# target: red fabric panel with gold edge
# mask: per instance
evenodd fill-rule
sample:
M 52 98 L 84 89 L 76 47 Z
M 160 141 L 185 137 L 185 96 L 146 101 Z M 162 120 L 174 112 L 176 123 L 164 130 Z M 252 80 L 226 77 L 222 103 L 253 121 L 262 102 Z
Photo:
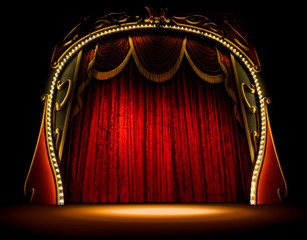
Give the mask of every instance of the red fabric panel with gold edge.
M 50 164 L 47 150 L 46 145 L 44 117 L 43 116 L 42 124 L 36 149 L 25 187 L 28 193 L 33 187 L 34 191 L 34 194 L 31 202 L 34 203 L 46 204 L 50 204 L 54 205 L 57 203 L 56 196 L 56 187 L 52 170 Z
M 226 19 L 222 21 L 221 22 L 223 27 L 226 31 L 227 37 L 227 39 L 241 49 L 248 58 L 252 61 L 254 68 L 255 71 L 260 71 L 261 69 L 259 60 L 255 47 L 253 43 L 246 34 L 242 27 L 238 22 L 239 21 L 231 21 L 230 19 Z
M 271 127 L 268 121 L 267 128 L 267 138 L 264 158 L 263 163 L 260 174 L 258 183 L 257 200 L 257 204 L 270 204 L 282 202 L 278 194 L 278 189 L 281 189 L 284 193 L 286 187 L 281 170 L 279 164 L 277 155 L 274 148 L 273 139 L 271 132 Z

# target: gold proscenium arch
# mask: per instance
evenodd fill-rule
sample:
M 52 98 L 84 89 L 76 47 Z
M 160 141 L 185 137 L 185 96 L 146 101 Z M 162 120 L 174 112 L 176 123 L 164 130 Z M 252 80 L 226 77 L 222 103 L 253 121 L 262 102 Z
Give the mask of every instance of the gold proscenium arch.
M 75 55 L 81 51 L 83 47 L 92 42 L 109 35 L 120 32 L 127 32 L 135 30 L 148 29 L 155 29 L 162 28 L 165 30 L 183 32 L 198 35 L 213 40 L 218 44 L 228 49 L 233 56 L 244 66 L 253 82 L 251 86 L 241 86 L 244 92 L 246 87 L 249 91 L 257 94 L 258 105 L 260 110 L 255 106 L 251 106 L 246 98 L 245 103 L 252 112 L 258 111 L 259 117 L 259 123 L 258 133 L 254 136 L 257 146 L 257 153 L 255 158 L 250 191 L 250 204 L 255 206 L 257 195 L 257 186 L 261 164 L 262 164 L 265 146 L 267 132 L 266 127 L 267 122 L 266 109 L 267 98 L 263 94 L 258 74 L 259 70 L 259 65 L 255 64 L 246 54 L 244 50 L 237 41 L 233 41 L 216 31 L 212 31 L 212 28 L 207 29 L 203 29 L 197 26 L 190 25 L 190 26 L 174 22 L 166 21 L 167 17 L 163 15 L 163 19 L 158 24 L 154 23 L 148 23 L 140 17 L 136 17 L 134 21 L 130 22 L 117 22 L 113 25 L 98 29 L 78 39 L 79 35 L 76 37 L 75 33 L 69 33 L 72 34 L 70 41 L 68 36 L 64 37 L 70 42 L 65 45 L 71 45 L 54 61 L 52 61 L 52 66 L 55 70 L 53 74 L 48 96 L 46 124 L 47 128 L 46 132 L 49 157 L 53 165 L 53 169 L 58 193 L 58 197 L 57 205 L 64 205 L 64 195 L 61 177 L 58 164 L 58 156 L 57 152 L 58 144 L 57 136 L 60 130 L 54 129 L 55 112 L 60 110 L 69 95 L 71 84 L 69 80 L 63 82 L 59 82 L 59 78 L 68 63 Z M 62 88 L 63 84 L 68 84 L 68 89 L 67 94 L 64 98 L 61 103 L 55 102 L 55 93 Z

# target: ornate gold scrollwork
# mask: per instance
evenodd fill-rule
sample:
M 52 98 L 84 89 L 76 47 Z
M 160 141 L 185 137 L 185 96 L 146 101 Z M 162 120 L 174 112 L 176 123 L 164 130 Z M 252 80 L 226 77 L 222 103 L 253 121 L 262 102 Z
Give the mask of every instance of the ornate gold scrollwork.
M 175 20 L 183 20 L 188 24 L 200 27 L 208 27 L 212 32 L 219 33 L 220 30 L 216 23 L 215 23 L 207 17 L 197 14 L 196 15 L 180 16 L 173 16 L 173 19 L 176 24 L 181 25 L 180 23 Z
M 264 97 L 263 99 L 264 101 L 267 105 L 270 104 L 271 104 L 271 100 L 267 97 Z
M 63 46 L 67 46 L 68 45 L 75 41 L 79 36 L 77 33 L 76 35 L 75 35 L 70 39 L 68 41 L 65 37 L 63 41 Z
M 245 92 L 245 88 L 247 88 L 251 94 L 255 94 L 255 92 L 256 90 L 254 85 L 252 83 L 251 86 L 249 86 L 245 83 L 241 83 L 241 89 L 244 102 L 245 105 L 252 114 L 256 114 L 257 130 L 259 130 L 260 126 L 259 112 L 257 106 L 252 106 L 249 102 L 246 96 Z M 255 150 L 256 152 L 258 149 L 259 134 L 257 131 L 253 131 L 252 134 L 252 139 Z
M 148 7 L 145 7 L 145 8 L 148 13 L 149 17 L 145 18 L 144 21 L 144 22 L 157 23 L 155 24 L 169 23 L 170 21 L 166 14 L 167 12 L 167 8 L 161 8 L 156 10 Z
M 105 15 L 96 21 L 94 27 L 96 29 L 98 29 L 102 27 L 107 24 L 118 23 L 122 23 L 128 20 L 129 17 L 130 16 L 123 12 L 119 12 L 121 13 L 110 13 Z
M 54 132 L 53 132 L 55 139 L 55 149 L 58 150 L 59 145 L 61 137 L 61 132 L 60 128 L 56 128 Z
M 64 84 L 68 83 L 68 89 L 66 94 L 61 103 L 56 102 L 55 105 L 56 111 L 57 111 L 61 110 L 66 103 L 70 94 L 71 90 L 72 83 L 70 79 L 66 79 L 62 84 L 60 80 L 57 82 L 56 88 L 57 86 L 57 90 L 61 90 Z
M 105 15 L 96 21 L 93 26 L 95 30 L 103 28 L 109 26 L 113 25 L 130 24 L 135 24 L 141 21 L 143 19 L 138 16 L 131 16 L 124 12 L 121 12 L 117 13 L 110 13 Z
M 29 202 L 32 202 L 33 197 L 35 192 L 35 188 L 32 187 L 30 190 L 26 191 L 25 192 L 25 196 L 28 197 L 29 197 Z
M 277 162 L 282 179 L 284 183 L 284 189 L 280 188 L 277 188 L 277 194 L 281 202 L 284 201 L 282 200 L 288 196 L 288 188 L 286 180 L 283 173 L 279 158 L 278 157 L 274 141 L 273 136 L 271 130 L 269 116 L 268 107 L 267 105 L 271 104 L 271 100 L 267 97 L 264 97 L 263 100 L 264 100 L 264 104 L 267 117 L 266 122 L 267 120 L 268 130 L 269 132 L 270 130 L 271 139 L 273 147 L 276 157 Z
M 85 17 L 64 37 L 63 42 L 63 46 L 66 46 L 71 44 L 77 40 L 78 39 L 79 39 L 80 30 L 79 28 L 82 24 L 82 23 L 86 21 L 89 17 Z
M 251 50 L 250 49 L 249 45 L 247 41 L 233 26 L 226 20 L 223 21 L 237 34 L 237 37 L 234 38 L 234 41 L 242 48 L 247 51 Z
M 282 200 L 287 197 L 288 194 L 287 185 L 285 184 L 286 188 L 287 189 L 283 190 L 280 188 L 277 189 L 277 193 L 280 200 L 280 201 L 284 201 Z M 284 176 L 283 177 L 285 183 L 286 183 Z
M 64 84 L 68 83 L 68 86 L 67 91 L 62 101 L 60 102 L 56 102 L 53 109 L 53 114 L 52 118 L 53 126 L 54 132 L 53 130 L 53 135 L 55 139 L 55 149 L 58 150 L 59 145 L 61 137 L 61 129 L 59 128 L 55 128 L 56 116 L 56 112 L 61 110 L 65 105 L 70 95 L 72 87 L 72 81 L 69 79 L 67 79 L 61 83 L 61 81 L 59 80 L 56 85 L 57 90 L 61 90 L 64 85 Z
M 204 27 L 208 26 L 210 30 L 214 32 L 218 32 L 219 30 L 218 26 L 208 18 L 202 15 L 191 15 L 186 17 L 186 21 L 190 24 L 195 25 L 199 25 L 200 23 L 202 27 Z M 206 21 L 204 22 L 201 24 L 202 21 Z
M 257 107 L 255 106 L 251 106 L 249 102 L 246 97 L 244 87 L 248 88 L 250 92 L 250 93 L 254 94 L 255 92 L 255 87 L 252 83 L 251 86 L 249 86 L 245 83 L 242 83 L 241 85 L 241 89 L 244 101 L 244 102 L 246 106 L 249 110 L 251 113 L 255 114 L 257 110 Z
M 257 131 L 253 131 L 252 134 L 252 139 L 254 147 L 256 152 L 258 151 L 258 143 L 260 135 L 259 135 Z
M 53 132 L 53 136 L 55 139 L 55 147 L 56 151 L 58 149 L 58 145 L 60 141 L 61 135 L 61 130 L 58 128 L 56 128 L 55 130 L 56 114 L 56 110 L 57 112 L 56 104 L 53 109 L 52 116 L 52 129 L 55 129 Z

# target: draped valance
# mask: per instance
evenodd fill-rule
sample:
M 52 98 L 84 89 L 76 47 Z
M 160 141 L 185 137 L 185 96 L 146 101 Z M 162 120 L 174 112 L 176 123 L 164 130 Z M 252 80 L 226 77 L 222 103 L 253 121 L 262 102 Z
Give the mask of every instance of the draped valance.
M 96 44 L 96 49 L 94 63 L 91 69 L 91 76 L 99 80 L 105 80 L 113 77 L 123 70 L 131 56 L 142 75 L 151 81 L 162 82 L 172 78 L 179 68 L 183 58 L 185 56 L 195 73 L 202 79 L 210 83 L 220 83 L 224 81 L 226 76 L 221 69 L 218 58 L 218 53 L 213 45 L 205 41 L 199 41 L 178 36 L 152 35 L 135 35 L 109 39 L 105 39 Z
M 234 104 L 234 110 L 237 120 L 242 124 L 242 120 L 238 110 L 237 100 L 232 71 L 230 64 L 229 56 L 219 49 L 211 42 L 204 39 L 199 40 L 196 38 L 179 35 L 169 35 L 147 34 L 138 34 L 127 36 L 107 37 L 99 41 L 84 53 L 79 73 L 81 80 L 78 87 L 76 99 L 77 103 L 74 108 L 72 117 L 79 113 L 82 106 L 82 94 L 92 78 L 99 80 L 106 80 L 111 79 L 118 75 L 125 67 L 129 61 L 129 59 L 133 60 L 138 69 L 143 76 L 148 79 L 155 82 L 163 82 L 168 80 L 174 76 L 178 70 L 184 57 L 197 75 L 203 80 L 211 84 L 218 84 L 223 83 L 227 93 L 231 98 Z

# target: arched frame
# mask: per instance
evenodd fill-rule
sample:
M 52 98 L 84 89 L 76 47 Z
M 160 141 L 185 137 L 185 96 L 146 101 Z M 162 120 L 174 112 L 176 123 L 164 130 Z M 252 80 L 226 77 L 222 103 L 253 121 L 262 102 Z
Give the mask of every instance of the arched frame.
M 42 123 L 40 137 L 42 134 L 45 139 L 48 157 L 55 184 L 56 205 L 64 205 L 64 192 L 61 174 L 59 167 L 59 145 L 61 130 L 55 126 L 56 113 L 61 110 L 66 103 L 69 96 L 72 90 L 72 82 L 70 79 L 60 80 L 63 73 L 73 59 L 80 58 L 83 47 L 101 38 L 120 32 L 128 32 L 145 29 L 162 29 L 165 31 L 174 31 L 197 35 L 210 39 L 230 52 L 233 61 L 237 61 L 243 67 L 251 82 L 250 87 L 245 83 L 241 83 L 241 96 L 247 108 L 254 114 L 257 112 L 257 131 L 253 131 L 251 139 L 254 141 L 254 147 L 250 147 L 250 152 L 252 148 L 256 151 L 252 156 L 253 168 L 251 177 L 250 194 L 250 204 L 255 205 L 262 202 L 257 201 L 259 192 L 258 185 L 261 171 L 266 154 L 266 145 L 271 144 L 280 172 L 284 185 L 283 191 L 279 188 L 276 190 L 280 199 L 287 194 L 287 186 L 280 165 L 272 137 L 268 115 L 267 106 L 270 102 L 269 98 L 265 95 L 260 73 L 261 69 L 257 55 L 252 44 L 248 41 L 241 31 L 236 28 L 225 18 L 218 24 L 207 17 L 200 15 L 179 16 L 167 17 L 165 10 L 161 9 L 158 13 L 151 9 L 147 9 L 149 17 L 130 16 L 124 13 L 119 13 L 109 14 L 95 21 L 91 30 L 85 33 L 81 27 L 84 23 L 89 21 L 87 18 L 81 23 L 76 26 L 64 39 L 62 45 L 57 47 L 52 58 L 51 65 L 52 70 L 51 75 L 51 79 L 48 93 L 44 95 L 45 107 Z M 245 94 L 246 90 L 255 95 L 257 106 L 252 106 Z M 61 97 L 62 101 L 58 102 L 57 95 L 62 88 L 65 88 L 65 94 L 61 93 Z M 31 168 L 25 183 L 25 192 L 26 194 L 27 183 Z M 34 190 L 35 189 L 31 188 L 32 192 L 31 198 L 33 198 Z M 271 139 L 268 143 L 268 132 Z M 31 167 L 32 165 L 35 157 L 33 157 Z

